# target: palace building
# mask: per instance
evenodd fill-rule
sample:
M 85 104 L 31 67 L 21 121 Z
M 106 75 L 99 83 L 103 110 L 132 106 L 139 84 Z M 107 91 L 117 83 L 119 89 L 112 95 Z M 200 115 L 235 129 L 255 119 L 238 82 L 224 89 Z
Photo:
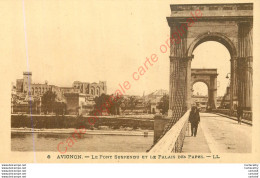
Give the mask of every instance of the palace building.
M 99 83 L 90 83 L 86 82 L 74 81 L 71 87 L 60 87 L 53 85 L 49 85 L 47 81 L 41 84 L 32 82 L 32 72 L 23 72 L 23 79 L 16 79 L 16 86 L 14 86 L 15 90 L 13 98 L 19 98 L 14 107 L 14 112 L 26 110 L 27 112 L 29 105 L 28 100 L 40 102 L 37 107 L 41 107 L 41 98 L 47 91 L 51 91 L 55 93 L 57 102 L 61 102 L 66 103 L 68 111 L 67 114 L 84 114 L 89 112 L 92 110 L 95 103 L 94 98 L 102 95 L 103 94 L 107 94 L 107 90 L 106 81 L 99 81 Z M 26 103 L 24 108 L 28 108 L 26 109 L 19 109 L 21 108 L 19 103 Z M 38 113 L 41 113 L 40 109 L 36 109 Z
M 66 93 L 77 93 L 90 95 L 94 97 L 99 96 L 104 93 L 106 95 L 107 91 L 106 81 L 99 81 L 99 83 L 92 83 L 76 81 L 73 82 L 72 87 L 60 87 L 53 85 L 49 85 L 47 81 L 43 84 L 35 83 L 32 82 L 32 72 L 23 72 L 23 79 L 17 79 L 16 82 L 16 92 L 18 93 L 22 93 L 32 95 L 32 96 L 37 95 L 42 95 L 46 92 L 50 90 L 56 93 L 56 94 L 60 94 L 64 95 Z

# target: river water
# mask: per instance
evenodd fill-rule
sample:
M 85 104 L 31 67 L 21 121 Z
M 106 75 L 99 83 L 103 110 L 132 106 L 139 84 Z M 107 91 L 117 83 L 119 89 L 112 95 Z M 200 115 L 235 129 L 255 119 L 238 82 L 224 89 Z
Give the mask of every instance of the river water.
M 152 146 L 153 142 L 153 136 L 143 137 L 145 136 L 141 136 L 107 135 L 100 135 L 84 134 L 81 138 L 76 141 L 72 147 L 68 147 L 68 152 L 145 152 Z M 73 135 L 69 134 L 53 133 L 15 133 L 11 132 L 11 150 L 14 151 L 47 151 L 45 152 L 52 151 L 57 151 L 57 147 L 60 142 L 64 142 L 63 148 L 66 146 L 66 140 Z

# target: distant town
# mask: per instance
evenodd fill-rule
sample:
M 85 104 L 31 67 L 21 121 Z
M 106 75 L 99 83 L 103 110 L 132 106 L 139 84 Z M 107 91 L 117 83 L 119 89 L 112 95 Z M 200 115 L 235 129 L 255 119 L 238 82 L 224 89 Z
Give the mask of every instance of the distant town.
M 92 115 L 93 111 L 100 105 L 102 105 L 105 97 L 109 96 L 107 93 L 107 85 L 106 81 L 100 81 L 97 83 L 91 83 L 78 81 L 74 81 L 71 87 L 62 87 L 48 84 L 48 82 L 42 83 L 33 83 L 32 76 L 32 72 L 23 72 L 23 79 L 16 79 L 16 84 L 12 86 L 12 91 L 11 110 L 12 114 L 37 114 L 76 115 Z M 147 95 L 140 96 L 132 95 L 124 95 L 118 103 L 111 108 L 111 112 L 102 112 L 101 115 L 131 115 L 154 114 L 167 114 L 169 102 L 168 90 L 159 89 Z M 207 109 L 208 103 L 208 95 L 201 95 L 197 94 L 192 96 L 192 103 L 200 107 L 202 111 Z M 217 97 L 217 107 L 225 108 L 225 103 L 229 103 L 228 96 L 228 90 L 227 93 L 224 97 Z

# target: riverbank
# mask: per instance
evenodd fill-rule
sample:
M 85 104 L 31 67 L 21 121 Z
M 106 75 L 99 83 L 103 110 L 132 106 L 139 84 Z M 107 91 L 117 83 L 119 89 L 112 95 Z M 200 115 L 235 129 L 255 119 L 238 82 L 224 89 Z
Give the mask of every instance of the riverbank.
M 149 119 L 153 120 L 154 116 L 154 114 L 143 114 L 139 115 L 108 115 L 100 116 L 96 116 L 94 117 L 101 118 L 118 118 L 122 119 L 126 118 L 139 119 Z M 32 117 L 30 116 L 34 117 L 36 116 L 53 117 L 57 115 L 53 114 L 43 115 L 37 114 L 12 114 L 10 115 L 17 116 L 23 116 Z M 80 116 L 75 115 L 64 115 L 64 117 L 71 117 L 76 118 Z M 94 116 L 86 115 L 83 115 L 79 117 L 83 117 L 88 118 L 90 117 L 92 117 Z
M 88 120 L 90 116 L 85 117 L 69 116 L 60 116 L 40 115 L 11 115 L 11 129 L 20 128 L 27 128 L 36 130 L 37 129 L 77 129 L 84 126 L 88 130 L 102 130 L 103 126 L 111 130 L 122 130 L 126 129 L 137 130 L 154 130 L 153 118 L 149 117 L 140 116 L 140 117 L 136 116 L 126 117 L 120 116 L 116 117 L 112 116 L 102 116 L 97 119 L 94 125 L 90 125 Z
M 152 130 L 86 130 L 86 133 L 84 134 L 95 135 L 119 135 L 136 136 L 153 136 L 153 134 L 154 134 Z M 13 133 L 46 133 L 65 134 L 71 134 L 75 132 L 75 130 L 74 128 L 62 129 L 40 129 L 22 128 L 12 128 L 11 131 Z

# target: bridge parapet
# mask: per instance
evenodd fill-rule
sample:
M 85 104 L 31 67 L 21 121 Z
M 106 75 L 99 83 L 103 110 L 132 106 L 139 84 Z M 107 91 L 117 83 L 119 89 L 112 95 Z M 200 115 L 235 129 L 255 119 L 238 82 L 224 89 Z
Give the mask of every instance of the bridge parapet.
M 230 109 L 213 109 L 212 112 L 218 113 L 233 117 L 237 117 L 237 110 L 234 110 L 230 111 Z M 252 124 L 252 111 L 243 111 L 243 114 L 242 121 L 244 120 L 249 123 Z
M 178 121 L 175 125 L 173 125 L 171 129 L 152 147 L 149 152 L 152 153 L 156 152 L 165 153 L 177 152 L 181 152 L 185 136 L 186 128 L 187 130 L 189 114 L 190 110 L 188 110 Z

